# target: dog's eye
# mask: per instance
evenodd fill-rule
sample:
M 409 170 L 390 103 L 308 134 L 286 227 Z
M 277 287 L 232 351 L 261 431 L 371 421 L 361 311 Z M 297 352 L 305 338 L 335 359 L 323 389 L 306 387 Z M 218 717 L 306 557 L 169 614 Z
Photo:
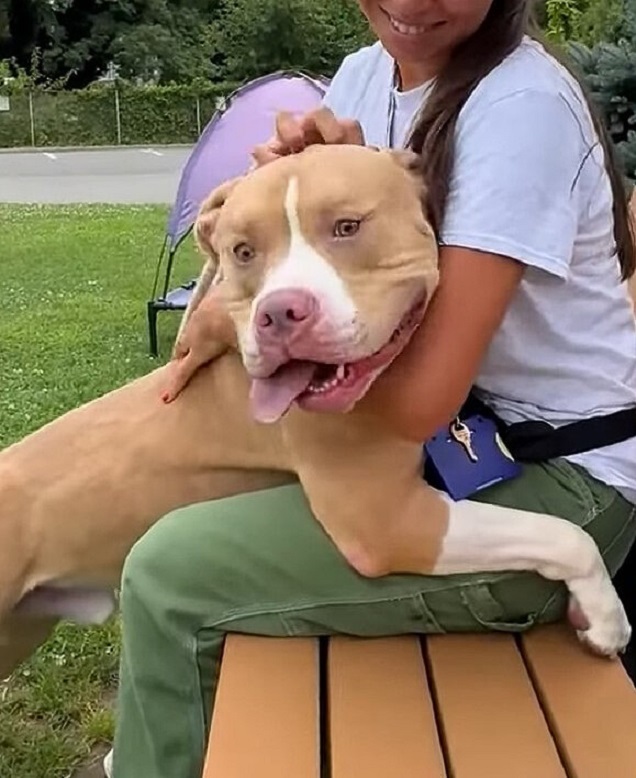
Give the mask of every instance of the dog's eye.
M 243 264 L 247 264 L 253 259 L 255 255 L 255 250 L 248 244 L 243 242 L 236 245 L 233 250 L 234 255 L 238 262 Z
M 342 219 L 335 222 L 333 233 L 335 237 L 346 238 L 354 236 L 359 230 L 361 224 L 361 220 L 349 219 Z

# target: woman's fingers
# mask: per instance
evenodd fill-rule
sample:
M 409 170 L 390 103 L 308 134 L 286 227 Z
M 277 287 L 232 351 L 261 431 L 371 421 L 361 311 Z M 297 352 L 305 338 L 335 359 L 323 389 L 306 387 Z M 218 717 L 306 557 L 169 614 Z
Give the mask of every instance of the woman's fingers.
M 344 119 L 337 119 L 329 109 L 323 107 L 307 114 L 302 118 L 301 123 L 305 136 L 319 137 L 321 142 L 327 144 L 347 144 L 364 145 L 364 139 L 360 124 L 354 120 Z
M 295 118 L 288 112 L 277 113 L 275 128 L 275 134 L 267 143 L 258 145 L 251 151 L 256 168 L 289 154 L 298 152 L 303 150 L 306 144 L 305 136 L 299 120 Z
M 255 167 L 259 167 L 283 156 L 299 152 L 308 146 L 318 144 L 344 144 L 365 145 L 364 136 L 358 121 L 337 119 L 329 109 L 322 107 L 304 115 L 300 118 L 296 118 L 288 112 L 280 112 L 276 119 L 276 135 L 266 143 L 256 146 L 252 152 Z
M 289 152 L 284 144 L 276 138 L 274 138 L 264 144 L 257 145 L 252 151 L 251 155 L 254 161 L 254 166 L 258 167 L 268 163 L 288 154 Z
M 342 142 L 354 145 L 366 145 L 364 134 L 360 123 L 355 120 L 345 119 L 341 122 L 345 130 L 345 134 L 346 140 Z
M 281 111 L 277 114 L 276 121 L 276 137 L 286 149 L 288 149 L 287 153 L 294 153 L 302 151 L 306 145 L 306 136 L 302 124 L 302 120 L 297 119 L 290 113 L 286 111 Z

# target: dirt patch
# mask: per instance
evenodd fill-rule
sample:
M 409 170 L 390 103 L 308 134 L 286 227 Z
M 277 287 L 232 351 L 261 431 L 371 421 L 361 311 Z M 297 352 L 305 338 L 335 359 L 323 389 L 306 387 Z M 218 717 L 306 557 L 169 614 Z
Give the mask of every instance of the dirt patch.
M 87 761 L 85 765 L 79 768 L 74 772 L 70 778 L 104 778 L 105 775 L 103 770 L 102 761 L 109 748 L 108 746 L 103 746 L 98 749 L 95 749 Z

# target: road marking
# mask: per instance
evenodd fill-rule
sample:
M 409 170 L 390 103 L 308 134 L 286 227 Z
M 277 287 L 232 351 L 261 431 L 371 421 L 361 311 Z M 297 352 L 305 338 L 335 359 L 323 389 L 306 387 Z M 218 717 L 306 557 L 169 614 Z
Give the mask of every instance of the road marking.
M 161 157 L 163 156 L 163 153 L 159 152 L 152 148 L 147 148 L 149 149 L 142 149 L 141 152 L 146 154 L 150 154 Z
M 57 155 L 56 155 L 52 153 L 43 152 L 44 156 L 52 160 L 57 160 Z

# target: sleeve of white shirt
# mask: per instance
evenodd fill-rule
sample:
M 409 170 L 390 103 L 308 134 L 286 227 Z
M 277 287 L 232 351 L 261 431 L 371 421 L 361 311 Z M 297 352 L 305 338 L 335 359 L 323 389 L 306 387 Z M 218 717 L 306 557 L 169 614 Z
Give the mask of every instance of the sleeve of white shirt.
M 563 97 L 556 93 L 537 90 L 521 90 L 487 104 L 467 105 L 458 123 L 454 166 L 446 212 L 440 238 L 442 244 L 459 246 L 510 257 L 563 278 L 567 277 L 577 231 L 579 212 L 577 180 L 588 151 L 579 121 Z
M 322 105 L 330 109 L 336 116 L 341 118 L 347 115 L 351 100 L 350 90 L 352 83 L 352 70 L 355 71 L 355 55 L 347 55 L 343 60 L 332 78 L 322 101 Z

